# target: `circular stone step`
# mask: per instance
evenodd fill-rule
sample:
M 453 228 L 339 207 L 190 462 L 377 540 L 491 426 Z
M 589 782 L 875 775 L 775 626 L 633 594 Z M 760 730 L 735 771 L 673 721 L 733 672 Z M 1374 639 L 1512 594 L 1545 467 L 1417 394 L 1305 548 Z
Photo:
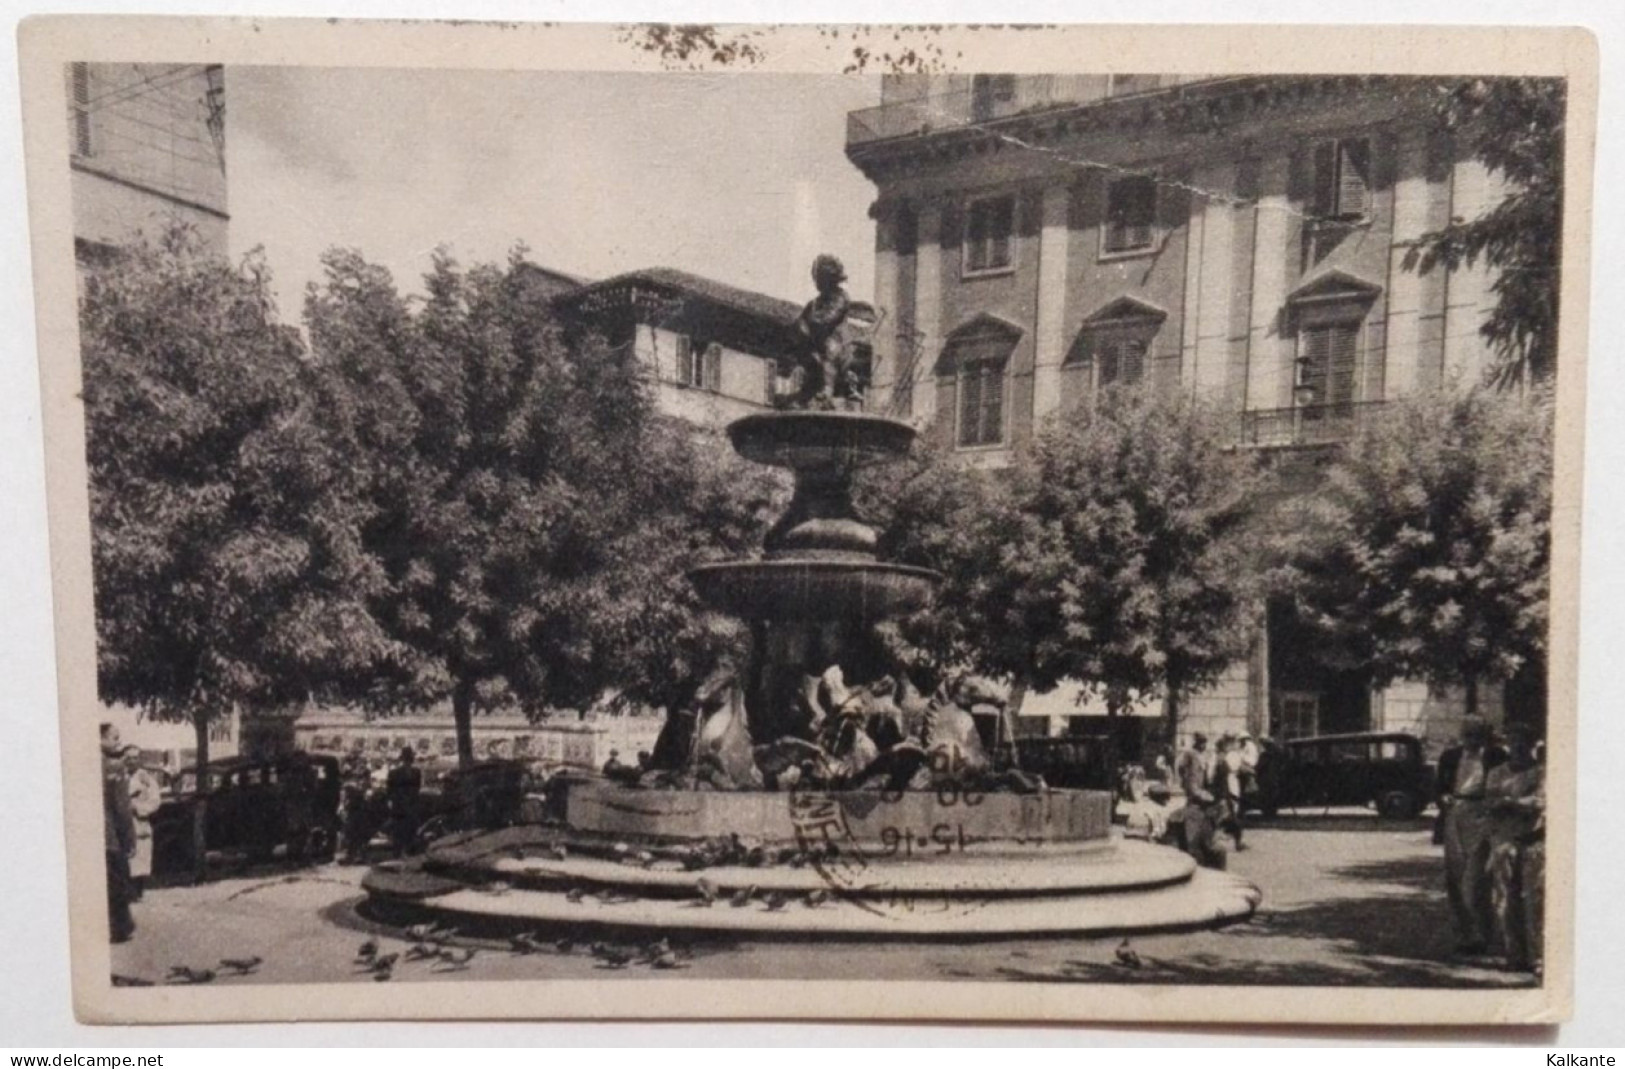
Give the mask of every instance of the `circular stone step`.
M 725 893 L 747 888 L 801 895 L 834 890 L 849 896 L 880 897 L 896 894 L 938 897 L 993 897 L 1019 895 L 1085 894 L 1158 887 L 1188 879 L 1197 867 L 1187 854 L 1129 839 L 1081 852 L 1032 856 L 954 856 L 902 859 L 894 856 L 850 855 L 803 866 L 714 866 L 691 872 L 666 861 L 649 867 L 590 857 L 494 857 L 474 866 L 502 880 L 525 886 L 556 884 L 619 887 L 659 897 L 694 896 L 700 879 Z
M 781 938 L 989 938 L 1055 935 L 1095 935 L 1214 927 L 1250 917 L 1262 897 L 1256 887 L 1240 878 L 1199 868 L 1186 880 L 1159 888 L 1085 895 L 962 899 L 895 894 L 887 898 L 850 900 L 832 897 L 811 908 L 804 898 L 755 897 L 740 907 L 722 899 L 706 907 L 697 899 L 616 898 L 606 902 L 590 895 L 573 901 L 566 893 L 512 888 L 499 892 L 465 889 L 422 901 L 418 907 L 443 923 L 467 925 L 487 921 L 509 925 L 619 928 Z

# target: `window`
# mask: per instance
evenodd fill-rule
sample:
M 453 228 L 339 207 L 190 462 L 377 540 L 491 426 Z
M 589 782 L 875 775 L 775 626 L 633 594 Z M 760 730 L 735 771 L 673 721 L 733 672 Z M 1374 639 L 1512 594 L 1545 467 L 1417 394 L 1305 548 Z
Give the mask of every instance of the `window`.
M 1299 329 L 1296 385 L 1299 393 L 1299 407 L 1346 406 L 1356 400 L 1360 324 L 1353 321 L 1304 326 Z
M 1097 382 L 1100 387 L 1125 386 L 1139 383 L 1143 379 L 1148 343 L 1144 337 L 1118 334 L 1103 336 L 1092 346 L 1097 367 Z
M 981 447 L 1001 444 L 1003 435 L 1003 406 L 1005 359 L 989 357 L 964 361 L 959 371 L 959 425 L 958 444 L 962 447 Z
M 1005 378 L 1010 358 L 1021 335 L 1020 329 L 994 317 L 983 315 L 960 327 L 951 334 L 937 364 L 938 375 L 951 381 L 956 392 L 956 443 L 963 448 L 998 446 L 1004 442 Z
M 722 350 L 719 344 L 698 342 L 685 335 L 676 335 L 676 382 L 684 386 L 720 392 L 721 384 L 721 364 Z
M 1103 251 L 1108 254 L 1144 249 L 1152 246 L 1155 239 L 1157 184 L 1151 175 L 1135 175 L 1116 179 L 1108 183 L 1106 197 L 1106 220 Z
M 1314 187 L 1313 214 L 1321 219 L 1349 222 L 1363 220 L 1371 210 L 1371 160 L 1370 141 L 1366 138 L 1348 138 L 1321 142 L 1314 148 Z
M 82 157 L 92 156 L 93 148 L 91 118 L 91 88 L 88 64 L 80 62 L 70 63 L 73 154 Z
M 1012 238 L 1014 225 L 1015 199 L 1012 195 L 975 200 L 968 207 L 965 233 L 963 265 L 965 274 L 997 271 L 1010 268 L 1012 261 Z
M 972 121 L 983 121 L 1009 112 L 1016 98 L 1016 77 L 1011 74 L 985 74 L 972 76 Z

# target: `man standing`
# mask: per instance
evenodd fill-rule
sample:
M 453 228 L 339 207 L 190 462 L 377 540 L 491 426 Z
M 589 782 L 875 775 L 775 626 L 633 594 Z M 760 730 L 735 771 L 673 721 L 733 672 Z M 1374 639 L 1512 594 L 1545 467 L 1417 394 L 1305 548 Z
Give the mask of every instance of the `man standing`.
M 136 930 L 130 906 L 134 898 L 129 861 L 136 848 L 136 833 L 130 801 L 129 784 L 124 771 L 119 734 L 114 725 L 103 723 L 100 727 L 102 762 L 104 817 L 104 839 L 110 939 L 114 944 L 128 941 Z
M 157 774 L 142 764 L 140 747 L 129 745 L 122 749 L 123 768 L 127 778 L 130 805 L 134 828 L 135 846 L 130 861 L 133 900 L 138 901 L 142 898 L 146 882 L 152 871 L 153 861 L 153 833 L 151 818 L 162 803 L 162 786 Z
M 389 770 L 386 780 L 386 793 L 390 822 L 390 836 L 396 856 L 403 857 L 412 850 L 416 836 L 418 805 L 422 784 L 422 773 L 415 765 L 415 753 L 409 745 L 400 750 L 397 766 Z
M 1176 764 L 1176 773 L 1185 796 L 1185 802 L 1180 823 L 1184 849 L 1203 866 L 1219 869 L 1226 868 L 1226 857 L 1217 839 L 1218 823 L 1214 794 L 1210 788 L 1210 770 L 1206 735 L 1198 731 L 1192 737 L 1191 746 L 1179 754 Z
M 1490 909 L 1487 870 L 1490 822 L 1485 800 L 1488 772 L 1505 760 L 1505 752 L 1491 745 L 1491 733 L 1487 722 L 1471 716 L 1463 721 L 1460 745 L 1445 751 L 1441 756 L 1438 773 L 1438 793 L 1441 812 L 1447 889 L 1458 938 L 1458 954 L 1480 954 L 1486 949 Z

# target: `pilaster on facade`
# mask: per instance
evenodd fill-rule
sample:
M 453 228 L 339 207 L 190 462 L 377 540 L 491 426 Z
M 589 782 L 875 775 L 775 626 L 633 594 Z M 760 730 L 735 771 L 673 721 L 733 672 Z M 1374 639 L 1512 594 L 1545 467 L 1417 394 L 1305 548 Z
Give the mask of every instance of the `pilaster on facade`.
M 1293 204 L 1289 191 L 1291 163 L 1289 155 L 1280 152 L 1260 162 L 1258 174 L 1258 189 L 1253 216 L 1250 310 L 1244 405 L 1246 410 L 1267 410 L 1290 405 L 1295 352 L 1293 339 L 1285 328 L 1284 310 L 1289 289 L 1290 252 L 1296 244 L 1301 227 L 1301 210 Z
M 1065 318 L 1068 289 L 1067 271 L 1071 233 L 1070 220 L 1072 189 L 1065 184 L 1044 188 L 1041 201 L 1039 267 L 1037 279 L 1033 393 L 1033 425 L 1036 430 L 1060 406 L 1062 366 L 1066 356 Z
M 1239 212 L 1235 196 L 1239 167 L 1233 160 L 1204 165 L 1194 173 L 1191 213 L 1193 234 L 1199 230 L 1200 238 L 1193 241 L 1187 275 L 1185 318 L 1188 327 L 1181 380 L 1195 398 L 1220 402 L 1224 397 L 1230 361 L 1232 294 L 1236 283 L 1234 250 Z
M 936 359 L 943 341 L 941 314 L 944 251 L 942 247 L 943 207 L 935 200 L 922 203 L 917 210 L 917 242 L 914 307 L 914 337 L 918 347 L 911 371 L 913 404 L 911 422 L 922 427 L 931 422 L 936 413 Z
M 896 381 L 899 373 L 907 374 L 912 370 L 901 366 L 898 333 L 905 326 L 900 321 L 899 286 L 898 205 L 878 203 L 871 212 L 876 226 L 874 273 L 874 304 L 884 319 L 872 338 L 874 365 L 877 370 L 868 399 L 871 409 L 883 412 L 893 411 L 896 395 Z

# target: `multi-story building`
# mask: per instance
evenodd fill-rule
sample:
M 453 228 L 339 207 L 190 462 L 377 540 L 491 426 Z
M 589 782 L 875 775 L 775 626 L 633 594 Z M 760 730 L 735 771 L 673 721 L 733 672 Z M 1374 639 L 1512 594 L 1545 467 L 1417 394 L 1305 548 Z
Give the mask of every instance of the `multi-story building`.
M 226 253 L 228 225 L 225 147 L 224 71 L 218 64 L 68 63 L 64 73 L 69 132 L 73 222 L 76 251 L 81 260 L 118 247 L 139 231 L 154 235 L 176 220 L 192 224 L 209 250 Z
M 776 358 L 795 346 L 794 323 L 801 309 L 789 302 L 671 268 L 653 267 L 570 288 L 561 285 L 553 303 L 569 317 L 599 330 L 613 344 L 629 344 L 647 369 L 659 412 L 710 429 L 718 429 L 735 419 L 771 407 L 777 380 Z
M 876 184 L 876 306 L 889 323 L 875 337 L 877 405 L 917 423 L 976 466 L 997 466 L 1046 419 L 1065 419 L 1109 383 L 1187 391 L 1234 414 L 1238 447 L 1312 451 L 1346 437 L 1373 406 L 1425 387 L 1478 376 L 1490 357 L 1478 328 L 1493 299 L 1486 270 L 1416 272 L 1403 261 L 1416 238 L 1456 217 L 1476 216 L 1498 196 L 1488 173 L 1433 118 L 1439 80 L 1384 77 L 1019 76 L 896 75 L 884 79 L 881 105 L 849 115 L 846 155 Z M 1437 741 L 1454 732 L 1460 702 L 1415 683 L 1374 690 L 1359 672 L 1335 672 L 1318 664 L 1290 613 L 1277 606 L 1262 624 L 1255 654 L 1187 709 L 1186 729 L 1266 731 L 1278 735 L 1369 729 L 1410 730 Z

